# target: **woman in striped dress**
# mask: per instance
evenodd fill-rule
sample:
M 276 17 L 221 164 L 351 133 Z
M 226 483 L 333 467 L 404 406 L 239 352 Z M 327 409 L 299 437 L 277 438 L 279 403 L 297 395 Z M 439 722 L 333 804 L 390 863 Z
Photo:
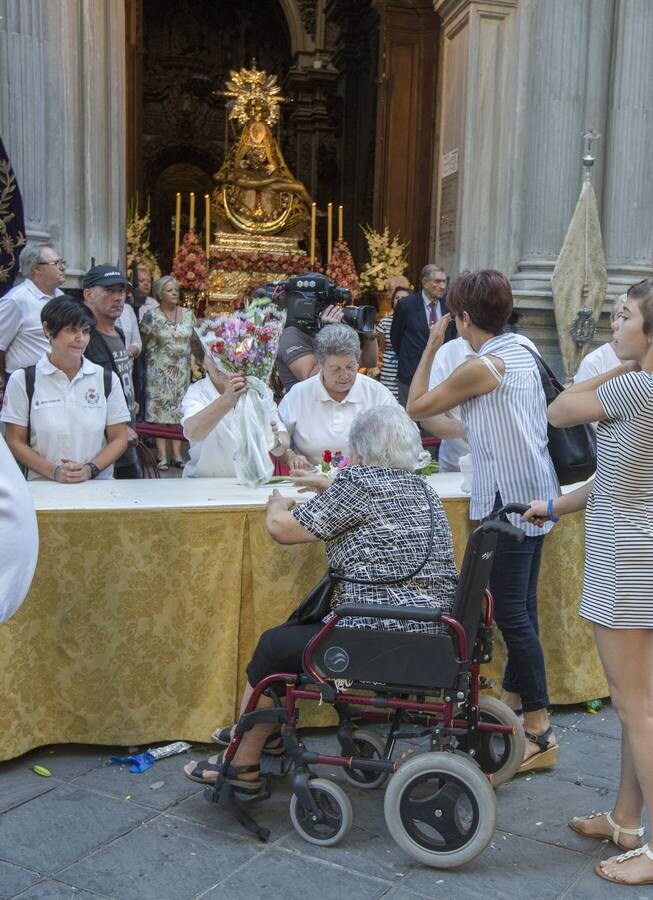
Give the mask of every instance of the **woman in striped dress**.
M 595 869 L 602 878 L 620 883 L 653 884 L 653 850 L 642 844 L 641 816 L 645 804 L 650 822 L 653 814 L 653 767 L 650 760 L 653 747 L 653 278 L 631 286 L 616 326 L 613 345 L 619 359 L 633 361 L 564 390 L 548 409 L 552 425 L 565 426 L 597 421 L 598 463 L 595 481 L 552 501 L 534 501 L 525 518 L 535 522 L 547 522 L 586 507 L 586 564 L 580 615 L 593 623 L 598 650 L 622 727 L 622 752 L 619 794 L 611 812 L 572 819 L 569 827 L 587 836 L 611 840 L 627 853 L 600 862 Z
M 442 317 L 434 327 L 411 385 L 407 410 L 412 418 L 421 420 L 459 406 L 472 453 L 474 472 L 469 517 L 479 520 L 509 502 L 528 504 L 534 491 L 547 490 L 547 496 L 558 497 L 559 485 L 547 447 L 546 401 L 533 354 L 517 342 L 514 333 L 504 331 L 513 308 L 512 290 L 506 277 L 493 269 L 463 274 L 451 285 L 447 303 L 455 318 L 458 334 L 467 340 L 478 356 L 462 363 L 447 379 L 429 392 L 428 385 L 433 359 L 442 343 L 450 315 Z M 511 515 L 510 520 L 527 532 L 523 544 L 500 534 L 489 584 L 495 601 L 495 619 L 506 643 L 508 658 L 502 686 L 504 702 L 523 715 L 527 744 L 521 772 L 556 764 L 558 749 L 547 714 L 548 698 L 544 659 L 538 633 L 537 585 L 544 535 L 552 526 L 549 522 L 542 530 Z
M 380 382 L 390 390 L 394 397 L 398 400 L 397 370 L 399 361 L 390 341 L 390 333 L 393 313 L 390 313 L 382 318 L 376 325 L 376 329 L 381 350 L 381 359 Z M 395 287 L 391 300 L 393 312 L 397 304 L 401 298 L 410 294 L 410 290 L 404 287 Z

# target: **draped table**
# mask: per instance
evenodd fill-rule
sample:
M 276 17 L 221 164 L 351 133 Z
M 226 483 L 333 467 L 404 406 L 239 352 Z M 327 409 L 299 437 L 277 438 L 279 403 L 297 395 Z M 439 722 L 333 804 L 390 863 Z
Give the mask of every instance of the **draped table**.
M 178 739 L 205 742 L 214 726 L 234 721 L 245 679 L 245 668 L 260 632 L 283 621 L 301 597 L 320 577 L 326 567 L 322 543 L 283 547 L 272 540 L 264 529 L 264 506 L 271 488 L 251 489 L 238 486 L 233 479 L 182 479 L 157 481 L 95 481 L 77 485 L 31 482 L 41 535 L 39 561 L 30 593 L 18 613 L 0 628 L 0 760 L 10 759 L 40 745 L 71 742 L 129 746 Z M 545 541 L 540 582 L 540 622 L 552 703 L 567 704 L 607 695 L 607 688 L 594 648 L 591 626 L 578 617 L 584 553 L 582 513 L 564 518 Z M 458 565 L 473 524 L 468 519 L 468 498 L 460 490 L 461 475 L 457 473 L 432 476 L 430 481 L 442 498 L 453 534 Z M 301 717 L 304 725 L 324 721 L 325 710 L 308 703 Z M 498 680 L 504 658 L 501 642 L 497 639 L 495 659 L 485 674 Z M 302 502 L 289 483 L 278 489 Z

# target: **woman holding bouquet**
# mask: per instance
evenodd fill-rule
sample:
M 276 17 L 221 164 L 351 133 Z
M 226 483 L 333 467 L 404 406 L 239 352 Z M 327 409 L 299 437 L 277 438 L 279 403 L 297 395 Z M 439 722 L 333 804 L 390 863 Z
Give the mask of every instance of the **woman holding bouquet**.
M 239 398 L 247 392 L 246 376 L 239 374 L 227 375 L 219 370 L 197 336 L 193 335 L 191 342 L 192 351 L 197 363 L 203 367 L 206 374 L 204 378 L 190 385 L 181 403 L 182 416 L 181 421 L 185 436 L 189 443 L 189 460 L 184 469 L 183 477 L 234 477 L 236 473 L 234 459 L 237 447 L 237 424 L 235 420 L 234 410 Z M 265 412 L 275 437 L 275 442 L 270 451 L 276 457 L 282 457 L 289 445 L 289 438 L 284 426 L 280 423 L 277 408 L 271 396 L 264 401 Z
M 154 284 L 154 295 L 160 306 L 148 310 L 143 316 L 140 326 L 143 342 L 146 371 L 146 400 L 145 421 L 167 425 L 179 425 L 181 417 L 181 401 L 190 383 L 191 363 L 190 341 L 195 322 L 192 310 L 179 307 L 179 284 L 173 276 L 164 276 Z M 168 469 L 168 458 L 165 438 L 155 438 L 160 470 Z M 171 440 L 172 465 L 183 468 L 184 464 L 181 454 L 181 441 Z
M 422 449 L 418 429 L 397 404 L 392 407 L 375 407 L 358 413 L 348 431 L 352 465 L 341 472 L 325 490 L 298 507 L 274 490 L 268 502 L 265 525 L 274 540 L 285 545 L 324 541 L 329 564 L 336 573 L 370 582 L 364 585 L 342 582 L 336 585 L 331 606 L 346 602 L 370 604 L 370 611 L 379 603 L 450 611 L 457 584 L 452 538 L 442 504 L 430 486 L 415 472 Z M 301 672 L 304 647 L 322 627 L 322 622 L 306 625 L 287 623 L 262 633 L 247 670 L 248 680 L 240 709 L 244 709 L 254 686 L 264 677 L 275 672 Z M 264 788 L 258 765 L 262 752 L 278 755 L 283 752 L 278 726 L 262 724 L 245 733 L 226 777 L 230 784 L 244 794 L 255 795 Z M 372 617 L 348 617 L 338 624 L 343 627 L 436 633 L 445 627 L 437 623 L 377 619 Z M 208 759 L 189 763 L 183 771 L 193 780 L 212 785 L 220 773 L 222 753 Z M 212 738 L 221 746 L 228 746 L 232 737 L 232 726 L 216 730 Z M 263 693 L 258 708 L 274 706 L 274 701 Z M 384 583 L 396 578 L 391 587 Z
M 285 460 L 291 468 L 309 468 L 322 462 L 324 451 L 340 451 L 345 455 L 350 455 L 349 432 L 353 419 L 361 412 L 372 407 L 398 405 L 392 394 L 384 385 L 358 372 L 361 354 L 361 349 L 357 333 L 347 325 L 327 325 L 320 330 L 315 339 L 315 352 L 319 366 L 319 373 L 294 385 L 280 402 L 279 415 L 292 439 L 293 447 L 286 455 Z
M 626 853 L 601 861 L 595 869 L 602 878 L 622 884 L 653 884 L 653 850 L 642 842 L 641 816 L 645 805 L 650 823 L 653 812 L 653 768 L 650 763 L 653 734 L 653 279 L 647 279 L 630 287 L 613 337 L 613 348 L 623 365 L 565 389 L 549 407 L 549 421 L 555 426 L 564 427 L 597 421 L 598 464 L 596 478 L 577 490 L 557 498 L 533 502 L 523 518 L 537 524 L 556 522 L 560 516 L 585 508 L 586 560 L 580 616 L 592 622 L 597 645 L 610 690 L 610 695 L 622 725 L 620 785 L 616 801 L 610 812 L 574 818 L 569 824 L 572 829 L 588 837 L 611 841 Z

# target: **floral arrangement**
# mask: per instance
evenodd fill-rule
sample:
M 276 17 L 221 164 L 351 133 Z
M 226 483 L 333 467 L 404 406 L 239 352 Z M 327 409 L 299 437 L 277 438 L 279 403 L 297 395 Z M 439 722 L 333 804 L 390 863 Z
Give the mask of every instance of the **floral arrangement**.
M 332 254 L 325 273 L 330 279 L 338 285 L 346 288 L 351 292 L 352 300 L 356 299 L 360 292 L 359 277 L 356 271 L 353 259 L 348 244 L 344 241 L 336 241 L 333 247 Z
M 300 251 L 293 253 L 280 255 L 263 251 L 246 251 L 218 250 L 211 255 L 210 262 L 211 268 L 226 271 L 264 272 L 281 272 L 287 275 L 300 274 L 309 270 L 322 271 L 317 263 L 311 266 L 310 257 L 304 252 Z
M 265 297 L 250 300 L 243 309 L 229 315 L 204 320 L 196 330 L 204 347 L 220 370 L 228 374 L 238 373 L 260 379 L 264 384 L 268 382 L 277 353 L 279 341 L 285 322 L 285 311 L 281 311 Z
M 139 215 L 136 202 L 127 211 L 126 239 L 127 245 L 127 264 L 128 272 L 132 271 L 134 263 L 146 267 L 151 273 L 154 281 L 161 277 L 161 271 L 157 261 L 150 248 L 149 231 L 151 222 L 149 209 L 143 216 Z
M 201 291 L 206 289 L 208 285 L 208 271 L 204 251 L 197 235 L 194 230 L 187 232 L 174 259 L 172 273 L 179 282 L 181 286 L 187 290 Z
M 406 254 L 408 243 L 401 243 L 398 233 L 391 238 L 387 225 L 382 233 L 374 231 L 371 227 L 361 226 L 366 238 L 370 260 L 362 269 L 360 277 L 360 290 L 379 292 L 386 290 L 387 281 L 390 276 L 404 274 L 408 265 Z
M 339 472 L 350 464 L 351 460 L 349 456 L 343 455 L 340 450 L 333 451 L 329 450 L 325 450 L 322 455 L 322 461 L 320 465 L 320 471 L 330 477 L 335 477 Z

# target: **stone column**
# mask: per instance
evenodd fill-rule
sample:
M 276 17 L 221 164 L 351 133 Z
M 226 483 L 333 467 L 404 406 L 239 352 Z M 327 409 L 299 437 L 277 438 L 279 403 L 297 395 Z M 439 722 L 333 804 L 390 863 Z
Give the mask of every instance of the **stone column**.
M 549 0 L 545 3 L 523 0 L 520 9 L 522 18 L 521 39 L 525 68 L 518 104 L 518 123 L 519 141 L 516 158 L 519 168 L 517 196 L 519 200 L 518 225 L 520 245 L 518 270 L 512 282 L 521 291 L 543 291 L 550 295 L 550 278 L 578 197 L 582 181 L 582 130 L 592 127 L 605 135 L 609 78 L 609 65 L 613 0 Z M 600 161 L 595 168 L 593 180 L 597 194 L 601 195 L 602 165 Z
M 617 0 L 607 141 L 602 149 L 606 154 L 607 170 L 603 202 L 603 232 L 609 279 L 615 293 L 619 293 L 630 284 L 653 274 L 653 168 L 651 164 L 651 136 L 653 132 L 653 4 L 647 0 Z
M 0 5 L 0 120 L 0 132 L 16 176 L 23 200 L 26 230 L 28 239 L 46 242 L 50 239 L 45 178 L 49 151 L 46 127 L 46 70 L 45 63 L 46 51 L 45 8 L 41 0 L 4 0 Z
M 125 225 L 125 39 L 124 5 L 110 0 L 58 0 L 57 4 L 45 5 L 49 15 L 48 74 L 48 132 L 52 137 L 49 152 L 49 208 L 52 231 L 69 263 L 69 275 L 78 276 L 89 268 L 93 256 L 98 263 L 124 263 Z

